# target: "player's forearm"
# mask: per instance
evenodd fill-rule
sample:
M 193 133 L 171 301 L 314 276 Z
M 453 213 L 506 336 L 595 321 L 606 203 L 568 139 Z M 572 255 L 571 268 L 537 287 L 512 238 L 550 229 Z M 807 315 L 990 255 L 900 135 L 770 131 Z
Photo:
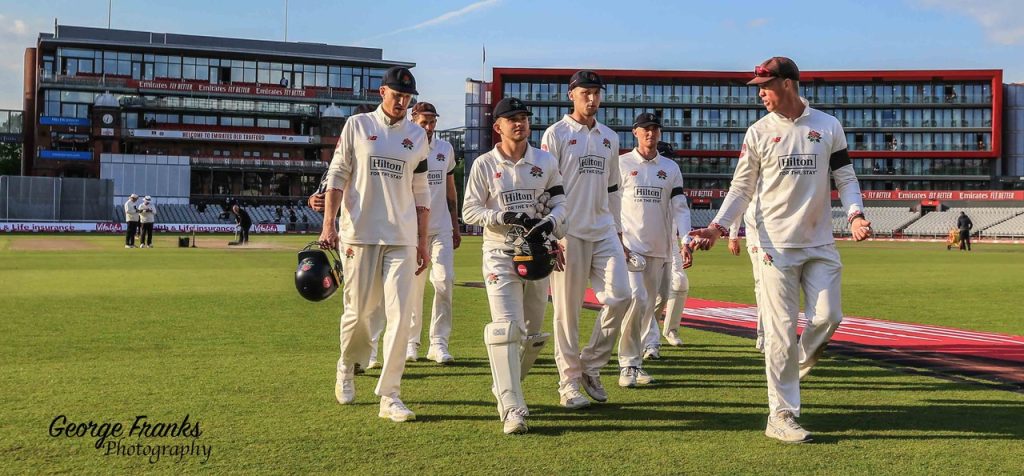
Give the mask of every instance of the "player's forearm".
M 342 194 L 341 190 L 330 188 L 325 193 L 324 217 L 323 224 L 324 228 L 330 227 L 334 227 L 336 224 L 337 217 L 341 202 Z
M 848 165 L 833 171 L 832 175 L 836 185 L 839 197 L 848 216 L 852 216 L 863 211 L 863 203 L 860 188 L 852 165 Z
M 426 243 L 428 230 L 429 218 L 430 211 L 429 208 L 418 206 L 416 207 L 418 242 L 421 245 Z

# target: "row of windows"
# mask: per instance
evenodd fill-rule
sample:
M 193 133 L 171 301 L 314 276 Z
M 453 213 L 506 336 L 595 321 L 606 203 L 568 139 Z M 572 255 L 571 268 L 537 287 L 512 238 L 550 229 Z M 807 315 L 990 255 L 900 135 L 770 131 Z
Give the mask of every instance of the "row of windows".
M 83 75 L 114 75 L 146 80 L 161 79 L 177 79 L 227 83 L 273 84 L 299 89 L 306 87 L 327 87 L 357 90 L 379 88 L 385 69 L 364 67 L 317 64 L 300 64 L 260 61 L 233 60 L 217 58 L 205 58 L 175 55 L 162 55 L 66 48 L 58 48 L 56 59 L 52 56 L 44 56 L 43 67 L 45 73 L 72 76 Z
M 973 128 L 992 127 L 992 109 L 971 108 L 967 109 L 826 109 L 822 111 L 836 117 L 847 128 L 865 127 L 904 128 Z M 748 127 L 768 113 L 763 109 L 729 109 L 671 108 L 659 109 L 606 107 L 598 110 L 597 120 L 610 126 L 629 126 L 638 115 L 644 112 L 653 112 L 662 119 L 663 127 Z M 571 108 L 562 106 L 537 106 L 532 108 L 532 125 L 550 125 L 570 113 Z
M 856 83 L 801 84 L 801 94 L 813 103 L 830 104 L 910 104 L 957 103 L 980 104 L 991 102 L 991 84 L 982 82 L 941 82 L 931 82 L 870 84 Z M 757 104 L 758 87 L 736 84 L 608 84 L 603 92 L 605 101 L 702 104 Z M 510 82 L 503 85 L 503 97 L 513 96 L 528 101 L 567 101 L 568 85 L 563 83 Z
M 237 154 L 237 151 L 234 152 L 227 149 L 216 149 L 212 150 L 212 157 L 230 158 L 233 154 Z M 241 153 L 241 157 L 246 158 L 262 158 L 262 151 L 253 151 L 243 150 Z M 281 158 L 286 159 L 290 158 L 290 152 L 284 151 L 275 151 L 270 154 L 270 158 Z M 199 151 L 197 148 L 195 156 L 199 156 Z
M 6 133 L 21 134 L 23 131 L 23 112 L 14 110 L 0 110 L 0 133 Z

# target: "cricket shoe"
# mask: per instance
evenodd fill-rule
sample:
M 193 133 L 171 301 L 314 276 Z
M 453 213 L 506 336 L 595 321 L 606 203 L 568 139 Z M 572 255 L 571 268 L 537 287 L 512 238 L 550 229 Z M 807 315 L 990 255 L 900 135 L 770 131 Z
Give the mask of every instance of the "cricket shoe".
M 567 387 L 560 395 L 560 405 L 565 408 L 572 409 L 580 409 L 590 406 L 590 400 L 580 392 L 578 385 L 574 382 Z
M 591 375 L 584 373 L 581 379 L 581 385 L 587 394 L 594 400 L 598 402 L 607 402 L 608 398 L 608 395 L 598 375 Z
M 774 415 L 769 416 L 767 425 L 765 435 L 769 437 L 774 438 L 786 443 L 804 443 L 812 441 L 811 433 L 802 428 L 796 421 L 792 411 L 781 411 Z
M 426 356 L 428 360 L 432 360 L 443 365 L 453 363 L 455 359 L 453 357 L 448 351 L 447 348 L 440 346 L 431 346 Z
M 382 418 L 387 418 L 395 422 L 403 422 L 415 420 L 416 418 L 415 414 L 397 397 L 383 396 L 380 402 L 380 410 L 378 416 Z
M 406 360 L 408 362 L 414 362 L 418 360 L 418 349 L 419 345 L 414 343 L 409 343 L 407 347 L 407 351 Z
M 528 432 L 528 426 L 526 420 L 527 413 L 525 409 L 517 408 L 513 408 L 508 411 L 505 416 L 503 422 L 503 432 L 508 435 L 515 434 L 524 434 Z
M 644 360 L 660 360 L 661 356 L 660 355 L 660 349 L 657 347 L 649 347 L 645 349 L 643 357 Z
M 637 386 L 637 367 L 625 367 L 620 369 L 620 374 L 618 380 L 618 384 L 620 387 L 631 388 Z
M 129 245 L 125 245 L 126 250 L 127 249 L 130 249 L 135 248 L 133 246 Z
M 676 347 L 683 347 L 683 342 L 679 336 L 677 330 L 669 330 L 664 336 L 669 345 Z
M 350 370 L 348 368 L 338 372 L 335 389 L 335 395 L 338 403 L 343 405 L 352 403 L 355 399 L 354 373 L 354 369 Z
M 376 360 L 370 360 L 367 365 L 367 369 L 373 369 L 381 367 L 381 363 Z
M 655 382 L 654 380 L 646 371 L 639 367 L 636 367 L 636 385 L 640 386 L 649 385 Z

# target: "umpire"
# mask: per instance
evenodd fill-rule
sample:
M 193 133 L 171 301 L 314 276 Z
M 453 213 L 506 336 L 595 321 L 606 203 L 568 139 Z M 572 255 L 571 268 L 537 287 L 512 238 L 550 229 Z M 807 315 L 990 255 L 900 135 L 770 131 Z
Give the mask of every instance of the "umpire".
M 971 244 L 970 240 L 973 224 L 970 218 L 962 210 L 957 220 L 957 227 L 959 228 L 960 242 L 960 250 L 964 250 L 971 251 Z

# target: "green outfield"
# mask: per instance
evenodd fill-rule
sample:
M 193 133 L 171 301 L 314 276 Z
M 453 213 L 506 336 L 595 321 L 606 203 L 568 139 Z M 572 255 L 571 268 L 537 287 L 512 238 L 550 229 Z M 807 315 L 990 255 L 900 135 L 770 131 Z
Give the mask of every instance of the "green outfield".
M 0 402 L 0 472 L 7 474 L 151 472 L 413 474 L 673 474 L 715 473 L 827 474 L 1024 474 L 1024 395 L 830 355 L 804 384 L 804 415 L 800 421 L 816 435 L 812 445 L 787 446 L 763 436 L 767 410 L 762 358 L 751 340 L 684 328 L 682 349 L 663 347 L 663 361 L 646 366 L 659 384 L 631 391 L 615 387 L 614 368 L 604 373 L 611 401 L 579 412 L 559 408 L 550 346 L 524 385 L 531 412 L 529 435 L 503 436 L 494 408 L 481 327 L 490 320 L 484 290 L 456 286 L 452 350 L 458 364 L 445 368 L 423 360 L 407 365 L 402 398 L 419 416 L 415 423 L 397 424 L 378 418 L 374 372 L 356 378 L 357 404 L 342 408 L 333 397 L 341 296 L 322 303 L 306 303 L 294 290 L 295 251 L 311 237 L 253 235 L 256 250 L 209 246 L 230 238 L 205 237 L 198 249 L 175 249 L 174 237 L 158 236 L 155 249 L 124 249 L 116 236 L 20 236 L 0 236 Z M 847 314 L 1021 335 L 1024 331 L 1020 308 L 1024 277 L 1024 246 L 977 244 L 973 253 L 946 252 L 944 243 L 841 243 L 844 263 L 844 309 Z M 95 449 L 96 437 L 51 436 L 51 424 L 59 414 L 73 422 L 122 423 L 126 431 L 140 414 L 152 422 L 179 422 L 186 416 L 202 428 L 200 438 L 168 437 L 123 438 L 121 445 L 209 445 L 211 456 L 165 457 L 153 464 L 144 456 L 107 455 L 107 445 Z M 752 303 L 749 259 L 718 249 L 698 254 L 689 278 L 693 297 Z M 457 282 L 481 281 L 479 239 L 473 237 L 457 254 Z

